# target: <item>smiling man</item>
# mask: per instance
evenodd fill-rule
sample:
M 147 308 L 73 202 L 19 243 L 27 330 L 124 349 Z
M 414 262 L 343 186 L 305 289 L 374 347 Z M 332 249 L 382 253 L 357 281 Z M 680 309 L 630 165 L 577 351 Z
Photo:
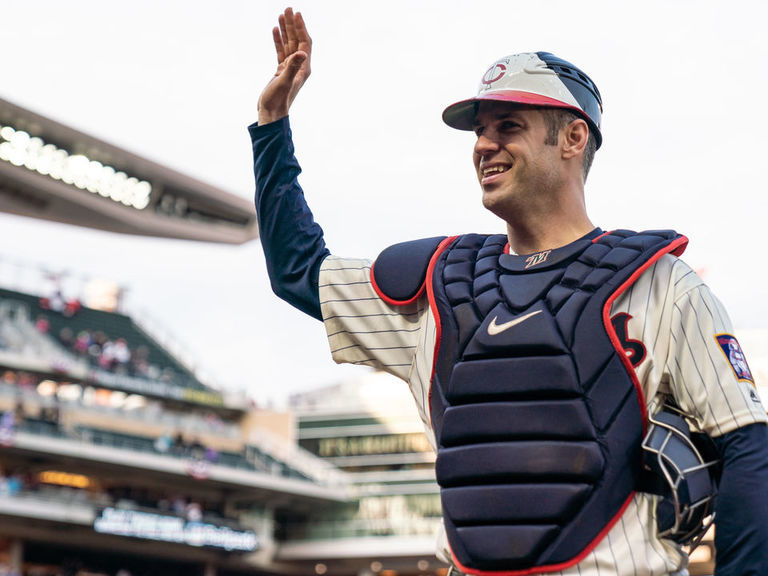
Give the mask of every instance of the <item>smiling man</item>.
M 600 93 L 592 80 L 574 65 L 547 52 L 516 54 L 499 59 L 483 74 L 477 95 L 446 108 L 442 118 L 451 127 L 475 132 L 473 159 L 485 206 L 505 223 L 505 234 L 428 238 L 388 247 L 374 262 L 331 255 L 303 197 L 288 122 L 288 110 L 310 73 L 311 40 L 301 15 L 287 8 L 273 32 L 279 67 L 259 99 L 258 122 L 249 128 L 253 143 L 259 226 L 273 288 L 279 296 L 324 323 L 335 361 L 368 365 L 388 372 L 409 383 L 437 457 L 436 477 L 441 489 L 444 525 L 437 552 L 457 574 L 520 576 L 530 574 L 659 576 L 688 574 L 683 544 L 694 543 L 716 507 L 717 575 L 768 574 L 768 426 L 752 377 L 725 310 L 699 277 L 680 258 L 688 240 L 674 231 L 602 231 L 588 219 L 583 188 L 596 150 L 602 145 Z

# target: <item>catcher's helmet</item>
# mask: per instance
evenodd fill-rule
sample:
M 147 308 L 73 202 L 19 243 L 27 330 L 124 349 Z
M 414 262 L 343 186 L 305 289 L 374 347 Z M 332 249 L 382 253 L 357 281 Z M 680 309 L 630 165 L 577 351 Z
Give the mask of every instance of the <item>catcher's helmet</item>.
M 599 148 L 602 142 L 601 125 L 602 102 L 600 94 L 594 82 L 576 66 L 547 52 L 513 54 L 497 60 L 483 75 L 477 94 L 474 98 L 460 101 L 447 107 L 442 116 L 445 123 L 454 128 L 462 130 L 472 130 L 477 103 L 484 100 L 512 102 L 539 107 L 560 108 L 569 110 L 580 116 L 587 122 Z
M 643 442 L 644 464 L 661 484 L 660 492 L 663 497 L 657 507 L 657 523 L 660 537 L 665 537 L 695 549 L 714 519 L 714 501 L 717 491 L 719 464 L 714 447 L 708 437 L 691 434 L 683 414 L 675 405 L 667 404 L 659 412 L 649 417 L 649 429 Z

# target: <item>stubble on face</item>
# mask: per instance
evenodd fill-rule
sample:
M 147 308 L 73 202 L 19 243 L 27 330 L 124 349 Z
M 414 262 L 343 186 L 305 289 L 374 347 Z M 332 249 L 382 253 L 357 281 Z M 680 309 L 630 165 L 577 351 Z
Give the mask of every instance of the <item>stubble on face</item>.
M 562 186 L 562 176 L 559 170 L 557 147 L 547 143 L 547 128 L 540 110 L 528 108 L 506 103 L 489 102 L 482 103 L 478 110 L 477 125 L 478 142 L 475 147 L 474 160 L 478 178 L 483 194 L 482 199 L 484 207 L 508 222 L 529 213 L 543 213 L 556 207 L 556 191 Z M 504 167 L 503 172 L 493 172 L 497 167 Z

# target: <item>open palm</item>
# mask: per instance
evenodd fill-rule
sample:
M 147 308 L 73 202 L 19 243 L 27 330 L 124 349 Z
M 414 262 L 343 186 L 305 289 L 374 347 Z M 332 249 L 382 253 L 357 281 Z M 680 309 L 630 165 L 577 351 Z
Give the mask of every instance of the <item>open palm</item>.
M 261 94 L 258 107 L 259 113 L 258 120 L 260 124 L 272 122 L 288 115 L 290 107 L 299 91 L 310 75 L 310 62 L 312 41 L 307 31 L 302 15 L 298 12 L 294 14 L 292 8 L 288 8 L 279 17 L 279 27 L 273 28 L 273 38 L 277 55 L 278 65 L 276 72 Z

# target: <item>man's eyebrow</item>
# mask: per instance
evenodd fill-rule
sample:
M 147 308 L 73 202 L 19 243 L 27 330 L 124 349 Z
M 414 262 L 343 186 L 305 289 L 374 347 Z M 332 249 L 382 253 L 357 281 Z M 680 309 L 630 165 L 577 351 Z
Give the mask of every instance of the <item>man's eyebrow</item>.
M 508 110 L 494 113 L 491 117 L 492 120 L 502 120 L 507 119 L 512 117 L 517 118 L 519 114 L 519 110 Z M 473 120 L 473 126 L 478 126 L 482 124 L 478 119 L 477 114 Z

